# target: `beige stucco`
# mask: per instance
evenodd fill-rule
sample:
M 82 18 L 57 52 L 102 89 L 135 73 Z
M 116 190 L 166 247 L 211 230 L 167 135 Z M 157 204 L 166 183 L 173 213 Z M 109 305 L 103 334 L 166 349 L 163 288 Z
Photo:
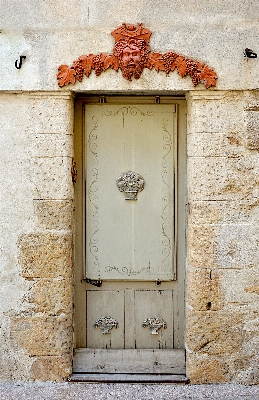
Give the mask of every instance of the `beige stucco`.
M 249 1 L 210 2 L 200 1 L 116 1 L 83 0 L 64 3 L 59 0 L 17 2 L 4 0 L 1 4 L 0 32 L 0 138 L 1 148 L 0 277 L 1 281 L 0 296 L 0 381 L 50 380 L 59 381 L 67 379 L 71 372 L 73 341 L 73 238 L 74 226 L 73 207 L 74 193 L 70 170 L 73 156 L 74 96 L 76 92 L 122 94 L 186 94 L 188 111 L 187 120 L 187 174 L 188 212 L 186 274 L 186 331 L 187 375 L 193 383 L 216 382 L 259 383 L 258 358 L 258 308 L 259 283 L 258 228 L 258 182 L 259 60 L 244 58 L 243 52 L 246 46 L 259 53 L 258 3 Z M 113 38 L 109 33 L 124 21 L 128 23 L 142 22 L 153 32 L 150 43 L 153 51 L 165 52 L 171 50 L 188 57 L 203 61 L 216 71 L 219 77 L 216 88 L 207 90 L 200 83 L 195 90 L 189 77 L 181 78 L 175 71 L 167 76 L 162 72 L 145 70 L 139 80 L 127 81 L 119 73 L 109 69 L 97 78 L 93 72 L 80 83 L 59 89 L 56 77 L 58 65 L 70 64 L 82 54 L 112 52 Z M 27 57 L 19 71 L 14 64 L 21 54 Z

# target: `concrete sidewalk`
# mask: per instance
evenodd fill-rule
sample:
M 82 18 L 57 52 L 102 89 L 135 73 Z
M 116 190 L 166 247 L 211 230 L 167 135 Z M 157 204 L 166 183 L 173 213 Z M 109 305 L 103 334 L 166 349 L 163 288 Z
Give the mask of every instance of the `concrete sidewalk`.
M 0 400 L 71 400 L 98 399 L 112 400 L 116 399 L 153 400 L 190 399 L 194 400 L 199 399 L 205 399 L 216 400 L 220 399 L 229 400 L 235 400 L 239 399 L 246 400 L 259 399 L 259 386 L 246 386 L 233 384 L 219 385 L 185 385 L 163 384 L 98 384 L 76 383 L 61 383 L 57 384 L 51 383 L 32 383 L 28 384 L 0 384 Z

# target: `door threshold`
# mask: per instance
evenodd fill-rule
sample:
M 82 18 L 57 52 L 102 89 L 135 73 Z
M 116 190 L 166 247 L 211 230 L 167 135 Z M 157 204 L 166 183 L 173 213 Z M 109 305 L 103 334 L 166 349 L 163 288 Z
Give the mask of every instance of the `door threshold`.
M 126 373 L 122 374 L 110 373 L 75 373 L 67 380 L 70 382 L 87 382 L 92 383 L 96 382 L 107 383 L 162 383 L 181 384 L 185 384 L 189 383 L 189 379 L 184 375 L 160 374 L 142 374 Z

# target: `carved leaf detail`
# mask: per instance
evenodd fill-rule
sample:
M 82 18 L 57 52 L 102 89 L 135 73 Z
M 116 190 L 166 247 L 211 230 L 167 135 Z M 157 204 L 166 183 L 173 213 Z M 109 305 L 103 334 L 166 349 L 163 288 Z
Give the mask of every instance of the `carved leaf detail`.
M 174 71 L 176 69 L 179 74 L 184 78 L 187 74 L 191 77 L 193 85 L 196 86 L 200 81 L 206 84 L 206 88 L 216 85 L 217 74 L 211 69 L 206 65 L 205 67 L 203 62 L 198 62 L 191 59 L 185 59 L 185 57 L 172 52 L 168 52 L 163 55 L 163 59 L 165 68 L 165 72 L 168 74 L 170 71 Z
M 104 60 L 104 68 L 105 70 L 109 68 L 110 67 L 112 68 L 116 71 L 118 71 L 119 67 L 119 61 L 117 57 L 116 57 L 112 54 L 108 54 Z
M 152 52 L 148 54 L 147 67 L 148 68 L 151 70 L 154 67 L 157 72 L 160 70 L 165 71 L 165 68 L 162 54 L 160 53 Z
M 150 51 L 149 41 L 151 33 L 148 29 L 143 28 L 139 23 L 137 31 L 134 25 L 121 24 L 123 25 L 111 33 L 115 39 L 115 45 L 112 54 L 101 53 L 96 55 L 92 54 L 80 56 L 70 68 L 66 65 L 61 65 L 58 69 L 57 79 L 60 87 L 70 84 L 74 84 L 76 80 L 82 81 L 84 74 L 88 77 L 93 69 L 97 77 L 106 69 L 111 68 L 117 71 L 120 69 L 124 78 L 130 81 L 132 77 L 139 79 L 144 68 L 154 69 L 158 72 L 163 70 L 167 74 L 176 69 L 178 73 L 181 77 L 190 76 L 193 85 L 196 86 L 199 82 L 204 83 L 207 89 L 212 86 L 216 86 L 217 75 L 215 71 L 207 66 L 203 62 L 199 62 L 170 51 L 164 54 Z M 141 61 L 134 63 L 127 67 L 127 56 L 123 55 L 123 49 L 132 45 L 133 41 L 135 46 L 141 54 Z
M 182 56 L 178 56 L 174 61 L 172 64 L 171 69 L 172 70 L 174 70 L 175 68 L 176 67 L 179 74 L 183 77 L 187 74 L 187 63 L 184 57 Z M 173 66 L 173 69 L 172 68 Z
M 58 69 L 59 73 L 58 71 L 57 77 L 59 86 L 62 87 L 65 85 L 68 85 L 69 83 L 74 84 L 76 80 L 75 74 L 76 76 L 76 71 L 72 68 L 70 68 L 66 65 L 61 65 Z
M 104 62 L 107 57 L 107 53 L 100 53 L 99 58 L 100 56 L 101 61 Z
M 206 65 L 200 73 L 199 75 L 200 81 L 205 81 L 205 85 L 207 89 L 208 88 L 212 86 L 216 86 L 216 83 L 217 75 L 213 69 L 211 69 Z
M 196 62 L 197 67 L 197 71 L 200 72 L 201 72 L 204 67 L 204 63 L 202 62 Z
M 80 60 L 86 76 L 88 77 L 90 75 L 91 71 L 93 68 L 93 58 L 96 56 L 93 54 L 89 54 L 88 56 L 84 55 L 80 56 L 79 59 Z

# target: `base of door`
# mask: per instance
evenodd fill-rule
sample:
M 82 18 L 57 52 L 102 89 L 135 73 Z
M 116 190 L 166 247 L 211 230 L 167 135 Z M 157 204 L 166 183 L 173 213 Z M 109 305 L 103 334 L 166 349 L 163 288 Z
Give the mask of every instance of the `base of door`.
M 73 374 L 122 374 L 156 375 L 185 376 L 186 369 L 185 366 L 185 349 L 107 349 L 78 348 L 74 350 L 73 365 Z
M 187 377 L 183 375 L 159 374 L 116 374 L 96 373 L 98 374 L 92 373 L 85 373 L 83 374 L 74 374 L 67 380 L 70 382 L 91 382 L 114 383 L 161 383 L 182 384 L 186 384 L 190 382 Z

